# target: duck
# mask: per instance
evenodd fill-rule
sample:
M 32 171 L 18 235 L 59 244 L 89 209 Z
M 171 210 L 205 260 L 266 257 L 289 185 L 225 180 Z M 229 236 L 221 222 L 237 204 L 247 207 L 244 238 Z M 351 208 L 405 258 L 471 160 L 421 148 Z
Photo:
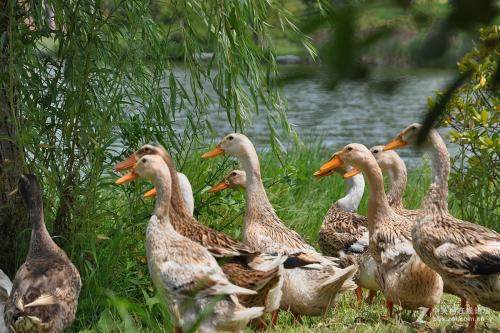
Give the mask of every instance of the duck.
M 225 273 L 231 282 L 239 286 L 249 288 L 259 293 L 257 295 L 240 297 L 241 303 L 248 306 L 265 305 L 265 313 L 271 313 L 271 325 L 276 325 L 278 317 L 278 310 L 282 293 L 281 288 L 283 283 L 282 270 L 285 266 L 289 268 L 313 264 L 317 262 L 301 254 L 293 256 L 285 256 L 272 253 L 268 254 L 259 252 L 252 248 L 198 222 L 185 208 L 183 199 L 188 195 L 183 191 L 177 178 L 175 168 L 171 157 L 162 146 L 148 144 L 143 146 L 122 162 L 115 166 L 116 172 L 130 169 L 142 156 L 153 155 L 159 156 L 164 160 L 172 175 L 172 189 L 170 217 L 171 223 L 178 233 L 204 246 L 219 260 Z M 257 325 L 262 329 L 264 324 L 260 319 Z M 147 192 L 148 197 L 153 195 L 156 190 Z
M 187 211 L 192 218 L 194 214 L 194 197 L 191 184 L 187 176 L 181 172 L 177 172 L 177 175 L 179 183 L 179 188 L 182 195 L 182 199 Z M 156 196 L 156 189 L 152 187 L 152 189 L 143 194 L 145 198 L 152 198 Z
M 18 190 L 28 211 L 32 229 L 28 254 L 26 259 L 17 272 L 13 281 L 13 285 L 5 305 L 4 314 L 5 323 L 12 333 L 21 333 L 34 332 L 38 333 L 51 332 L 61 332 L 74 321 L 82 283 L 79 272 L 63 250 L 53 241 L 45 226 L 43 208 L 42 193 L 37 178 L 31 174 L 22 174 L 19 179 Z
M 351 177 L 358 172 L 362 172 L 370 190 L 368 211 L 369 250 L 377 265 L 377 280 L 386 299 L 386 304 L 390 317 L 392 317 L 394 304 L 398 305 L 405 309 L 415 310 L 423 307 L 427 309 L 427 314 L 431 315 L 434 307 L 440 302 L 443 291 L 443 282 L 440 276 L 421 261 L 413 248 L 411 235 L 412 221 L 405 217 L 397 214 L 390 206 L 385 192 L 381 169 L 368 148 L 358 143 L 351 143 L 333 155 L 334 157 L 320 167 L 318 173 L 328 173 L 344 165 L 350 165 L 356 169 L 343 177 Z
M 423 262 L 441 275 L 446 285 L 456 294 L 466 299 L 471 306 L 468 328 L 473 331 L 476 325 L 477 317 L 477 305 L 481 305 L 500 312 L 500 234 L 495 231 L 478 224 L 456 218 L 449 212 L 447 198 L 450 167 L 449 153 L 443 140 L 437 130 L 432 129 L 419 148 L 430 154 L 433 173 L 433 178 L 427 194 L 422 205 L 423 214 L 418 217 L 412 229 L 413 247 Z M 417 144 L 418 133 L 423 126 L 415 122 L 407 127 L 385 146 L 384 151 Z
M 425 215 L 425 211 L 422 209 L 416 209 L 412 210 L 406 209 L 403 205 L 403 195 L 405 191 L 407 183 L 407 169 L 405 163 L 397 153 L 393 150 L 385 150 L 383 145 L 371 147 L 370 150 L 377 161 L 382 171 L 388 173 L 390 181 L 390 189 L 388 195 L 389 204 L 397 214 L 404 216 L 415 222 L 420 217 Z M 467 306 L 466 299 L 460 296 L 453 288 L 454 287 L 444 282 L 444 292 L 450 294 L 460 297 L 460 306 L 465 313 Z
M 370 148 L 370 150 L 382 171 L 388 174 L 389 180 L 389 191 L 387 195 L 390 207 L 399 215 L 404 216 L 413 221 L 422 213 L 419 209 L 410 210 L 405 208 L 403 204 L 403 197 L 407 184 L 407 168 L 402 158 L 393 150 L 384 150 L 384 145 L 378 145 Z
M 4 313 L 5 303 L 6 303 L 12 288 L 12 283 L 8 276 L 0 269 L 0 333 L 4 333 L 9 331 L 8 330 L 5 324 L 4 317 Z
M 146 252 L 149 272 L 153 282 L 165 299 L 176 328 L 183 332 L 196 330 L 203 333 L 221 331 L 242 332 L 250 320 L 260 317 L 263 313 L 264 307 L 255 307 L 247 308 L 240 304 L 236 295 L 256 295 L 255 291 L 237 286 L 231 283 L 209 250 L 197 242 L 193 241 L 177 232 L 170 221 L 170 216 L 172 188 L 172 177 L 169 169 L 162 157 L 158 155 L 147 155 L 139 158 L 130 172 L 118 179 L 117 184 L 123 184 L 138 178 L 145 178 L 153 183 L 157 191 L 157 197 L 153 214 L 148 224 L 146 234 Z M 200 313 L 209 306 L 214 307 L 201 319 Z
M 324 315 L 329 308 L 334 305 L 336 296 L 341 292 L 355 289 L 355 285 L 352 279 L 357 270 L 357 265 L 352 265 L 342 269 L 335 262 L 319 253 L 296 232 L 286 227 L 277 215 L 267 197 L 260 174 L 260 167 L 258 158 L 255 148 L 252 143 L 245 135 L 238 133 L 233 133 L 224 137 L 214 149 L 202 155 L 203 159 L 212 158 L 224 154 L 228 154 L 238 159 L 243 167 L 246 175 L 246 211 L 244 220 L 243 233 L 244 241 L 255 249 L 265 253 L 276 253 L 286 255 L 301 253 L 318 262 L 315 268 L 303 267 L 286 270 L 281 301 L 281 308 L 289 311 L 293 314 L 296 321 L 300 323 L 302 315 L 313 316 Z
M 368 305 L 372 303 L 377 291 L 380 289 L 375 277 L 376 265 L 368 250 L 369 239 L 369 235 L 367 227 L 367 218 L 356 213 L 364 192 L 365 182 L 362 174 L 358 174 L 344 180 L 347 191 L 346 195 L 333 203 L 324 217 L 319 234 L 318 242 L 322 253 L 331 256 L 338 256 L 342 258 L 339 266 L 344 267 L 352 262 L 356 262 L 359 268 L 354 280 L 358 286 L 356 290 L 356 296 L 360 305 L 362 301 L 362 288 L 369 289 L 367 300 Z M 342 175 L 351 171 L 353 167 L 345 166 L 334 170 Z M 324 177 L 330 175 L 318 173 L 314 177 Z

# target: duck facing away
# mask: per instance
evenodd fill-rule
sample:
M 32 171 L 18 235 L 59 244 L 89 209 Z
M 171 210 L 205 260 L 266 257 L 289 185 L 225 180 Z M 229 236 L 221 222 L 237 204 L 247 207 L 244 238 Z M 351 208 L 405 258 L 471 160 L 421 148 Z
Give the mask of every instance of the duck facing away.
M 362 175 L 358 174 L 344 180 L 347 191 L 346 195 L 332 204 L 324 218 L 319 234 L 318 242 L 322 252 L 328 256 L 341 256 L 340 266 L 344 267 L 352 262 L 356 262 L 359 266 L 358 273 L 355 275 L 354 280 L 358 286 L 356 293 L 359 304 L 362 300 L 362 287 L 369 290 L 367 301 L 371 305 L 376 292 L 380 289 L 375 277 L 376 265 L 368 250 L 369 239 L 369 235 L 367 227 L 367 218 L 356 213 L 364 192 L 365 181 Z M 346 166 L 335 170 L 343 175 L 351 171 L 352 167 Z M 321 174 L 316 172 L 315 177 L 325 177 L 332 173 Z
M 448 179 L 450 168 L 449 154 L 445 144 L 438 132 L 432 129 L 422 145 L 423 150 L 430 154 L 434 177 L 424 201 L 422 209 L 425 213 L 417 219 L 412 231 L 414 248 L 422 260 L 441 275 L 446 285 L 456 294 L 466 299 L 472 306 L 469 323 L 470 330 L 475 328 L 478 303 L 500 312 L 500 235 L 496 232 L 480 225 L 455 218 L 449 213 L 447 201 L 448 187 Z M 421 128 L 420 124 L 412 124 L 398 134 L 396 138 L 386 145 L 384 149 L 388 150 L 406 146 L 410 144 L 416 144 L 418 133 Z
M 412 245 L 411 228 L 413 223 L 408 219 L 395 213 L 389 205 L 384 189 L 382 173 L 374 157 L 366 147 L 360 144 L 353 143 L 346 146 L 329 161 L 320 168 L 319 172 L 329 172 L 345 164 L 351 165 L 362 172 L 369 185 L 370 195 L 368 206 L 368 217 L 369 243 L 370 251 L 377 264 L 377 278 L 380 286 L 386 298 L 389 315 L 392 316 L 392 308 L 394 304 L 399 305 L 403 308 L 414 310 L 423 307 L 428 308 L 430 314 L 435 305 L 439 303 L 443 290 L 443 282 L 439 275 L 423 263 L 415 252 Z
M 172 188 L 170 171 L 160 155 L 147 155 L 138 159 L 130 173 L 122 177 L 117 183 L 123 183 L 141 177 L 153 182 L 157 192 L 157 198 L 154 211 L 147 228 L 146 237 L 146 244 L 149 272 L 154 283 L 160 292 L 164 295 L 176 327 L 185 332 L 196 329 L 200 332 L 228 331 L 235 332 L 241 332 L 250 320 L 262 316 L 264 307 L 246 308 L 239 303 L 236 295 L 253 295 L 257 292 L 231 284 L 215 259 L 205 247 L 179 234 L 171 224 L 169 216 Z M 210 306 L 214 307 L 198 324 L 200 313 Z
M 356 264 L 343 269 L 339 268 L 334 262 L 318 253 L 312 246 L 306 243 L 298 233 L 286 227 L 278 217 L 268 199 L 262 182 L 258 157 L 253 145 L 247 137 L 241 134 L 228 134 L 215 148 L 201 157 L 209 158 L 226 153 L 237 158 L 242 165 L 246 174 L 246 211 L 243 230 L 244 240 L 251 246 L 263 252 L 290 255 L 301 253 L 318 262 L 317 269 L 303 267 L 294 269 L 285 270 L 285 277 L 281 307 L 289 310 L 296 316 L 304 315 L 315 316 L 324 314 L 328 308 L 332 306 L 338 293 L 356 288 L 352 278 L 357 270 Z
M 10 295 L 5 306 L 5 323 L 12 333 L 34 332 L 39 333 L 52 332 L 61 332 L 74 321 L 81 285 L 79 272 L 69 259 L 64 251 L 57 246 L 48 233 L 44 221 L 42 193 L 35 175 L 21 175 L 18 186 L 19 192 L 27 208 L 32 226 L 32 230 L 29 250 L 26 260 L 16 274 Z

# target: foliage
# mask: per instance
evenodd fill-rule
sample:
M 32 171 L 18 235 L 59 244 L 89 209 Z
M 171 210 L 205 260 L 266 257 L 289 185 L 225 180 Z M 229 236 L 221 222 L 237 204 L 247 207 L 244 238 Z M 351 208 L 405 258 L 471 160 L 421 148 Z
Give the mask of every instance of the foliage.
M 275 57 L 271 48 L 265 47 L 270 28 L 266 23 L 269 15 L 280 18 L 283 29 L 297 31 L 287 13 L 277 4 L 264 1 L 239 2 L 229 1 L 210 2 L 188 1 L 171 1 L 166 3 L 179 23 L 175 31 L 162 28 L 152 19 L 148 3 L 143 1 L 66 1 L 22 2 L 8 1 L 9 25 L 3 41 L 9 40 L 7 70 L 2 72 L 1 88 L 8 93 L 9 108 L 15 117 L 16 138 L 2 138 L 14 141 L 22 150 L 26 163 L 25 170 L 35 172 L 43 182 L 49 224 L 76 252 L 82 245 L 71 241 L 74 233 L 94 230 L 97 212 L 102 212 L 103 189 L 109 186 L 110 165 L 122 151 L 122 147 L 137 147 L 143 142 L 158 141 L 168 147 L 181 169 L 194 144 L 203 141 L 211 128 L 206 116 L 210 112 L 223 112 L 235 129 L 242 130 L 253 112 L 267 117 L 270 125 L 288 129 L 282 101 L 273 82 L 276 75 Z M 186 50 L 183 65 L 171 61 L 167 55 L 174 35 L 184 36 L 179 46 Z M 215 56 L 206 64 L 199 55 L 208 42 Z M 26 249 L 27 233 L 19 233 L 19 248 Z
M 461 73 L 471 72 L 470 77 L 453 95 L 446 108 L 446 117 L 443 124 L 451 126 L 453 130 L 450 134 L 451 141 L 459 146 L 458 153 L 453 158 L 453 170 L 450 183 L 453 194 L 458 199 L 457 203 L 460 208 L 462 217 L 498 230 L 499 226 L 500 204 L 498 196 L 490 194 L 500 192 L 500 184 L 498 170 L 499 165 L 500 141 L 499 127 L 500 123 L 499 111 L 500 99 L 499 91 L 493 84 L 494 76 L 498 71 L 498 66 L 500 46 L 500 25 L 481 30 L 481 42 L 459 62 L 458 67 Z

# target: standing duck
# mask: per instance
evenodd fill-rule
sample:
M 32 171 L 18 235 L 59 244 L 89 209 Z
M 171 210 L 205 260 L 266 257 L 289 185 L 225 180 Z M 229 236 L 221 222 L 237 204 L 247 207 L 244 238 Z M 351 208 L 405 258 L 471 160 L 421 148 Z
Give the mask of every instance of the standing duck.
M 382 171 L 386 171 L 388 173 L 390 181 L 390 189 L 388 195 L 388 200 L 390 205 L 397 214 L 404 216 L 410 219 L 414 222 L 420 217 L 425 216 L 425 211 L 421 209 L 410 210 L 403 207 L 403 195 L 405 191 L 407 183 L 407 170 L 404 162 L 394 150 L 384 150 L 384 146 L 376 146 L 370 149 Z M 464 312 L 467 306 L 465 298 L 461 297 L 459 293 L 454 290 L 452 286 L 448 284 L 444 280 L 444 292 L 447 293 L 452 294 L 461 298 L 460 305 Z
M 155 155 L 148 155 L 140 158 L 135 164 L 131 172 L 119 179 L 116 183 L 121 184 L 141 177 L 153 182 L 157 191 L 157 198 L 154 210 L 154 214 L 149 221 L 146 234 L 146 246 L 149 270 L 151 278 L 158 289 L 165 297 L 176 327 L 185 332 L 196 329 L 200 332 L 229 331 L 241 333 L 249 321 L 262 315 L 263 307 L 246 308 L 240 304 L 234 295 L 255 295 L 255 291 L 236 286 L 229 281 L 215 259 L 205 247 L 183 236 L 177 232 L 170 222 L 170 217 L 172 186 L 170 171 L 161 156 Z M 200 320 L 200 313 L 210 306 L 214 307 L 205 317 Z
M 35 175 L 21 175 L 18 186 L 19 192 L 28 210 L 30 220 L 32 224 L 32 230 L 29 251 L 25 262 L 20 268 L 16 274 L 10 294 L 5 307 L 5 323 L 12 333 L 34 332 L 38 333 L 49 332 L 61 332 L 74 321 L 81 285 L 81 279 L 78 271 L 61 248 L 51 239 L 44 222 L 42 194 Z
M 355 264 L 341 270 L 329 259 L 321 255 L 310 245 L 306 243 L 298 233 L 286 227 L 278 217 L 269 201 L 261 180 L 258 156 L 253 145 L 247 137 L 242 134 L 233 133 L 228 135 L 211 151 L 204 154 L 202 158 L 211 158 L 226 153 L 239 159 L 246 174 L 246 211 L 243 232 L 245 241 L 254 248 L 266 253 L 276 253 L 287 255 L 302 253 L 314 260 L 318 261 L 318 269 L 304 268 L 285 270 L 285 277 L 281 307 L 290 310 L 300 322 L 300 315 L 316 316 L 325 314 L 327 309 L 333 305 L 336 296 L 339 292 L 356 288 L 352 278 L 358 269 Z
M 169 212 L 171 224 L 178 233 L 206 247 L 215 257 L 224 259 L 223 270 L 231 282 L 239 286 L 251 289 L 259 293 L 254 296 L 247 296 L 239 298 L 244 305 L 251 306 L 262 305 L 266 306 L 266 312 L 273 312 L 272 325 L 277 322 L 277 306 L 280 302 L 281 296 L 281 286 L 283 282 L 281 275 L 281 266 L 286 259 L 285 265 L 298 266 L 314 263 L 313 261 L 309 261 L 307 257 L 297 256 L 293 258 L 287 258 L 281 255 L 269 254 L 263 254 L 242 243 L 235 240 L 224 234 L 199 223 L 185 208 L 181 186 L 172 159 L 163 147 L 149 144 L 142 147 L 124 161 L 115 166 L 115 170 L 119 171 L 129 169 L 143 156 L 152 155 L 160 156 L 165 162 L 172 176 L 172 194 L 170 200 L 171 208 Z M 147 192 L 150 196 L 155 194 L 156 190 Z M 258 324 L 262 327 L 262 323 Z
M 390 206 L 385 193 L 381 169 L 373 156 L 367 148 L 360 144 L 353 143 L 346 146 L 339 152 L 335 154 L 333 159 L 323 165 L 318 172 L 323 173 L 328 173 L 345 164 L 351 165 L 362 172 L 370 187 L 370 196 L 368 206 L 368 223 L 370 251 L 377 264 L 377 280 L 386 298 L 389 315 L 392 316 L 393 304 L 399 305 L 403 308 L 415 310 L 424 307 L 428 309 L 428 314 L 430 314 L 435 305 L 439 303 L 443 290 L 443 282 L 439 275 L 423 263 L 413 249 L 411 235 L 412 221 L 395 213 Z M 348 176 L 352 176 L 356 172 L 350 172 Z
M 448 179 L 450 168 L 449 153 L 443 140 L 436 130 L 432 129 L 420 147 L 430 154 L 433 171 L 433 179 L 422 206 L 423 213 L 417 220 L 412 231 L 414 248 L 422 260 L 441 275 L 446 285 L 455 293 L 466 299 L 470 303 L 472 308 L 469 321 L 469 329 L 474 331 L 477 317 L 477 305 L 480 304 L 500 312 L 500 234 L 490 229 L 470 222 L 457 219 L 449 213 L 447 200 L 448 188 Z M 384 149 L 389 150 L 417 143 L 418 132 L 421 128 L 421 124 L 412 124 L 397 135 L 395 139 L 386 145 Z
M 333 203 L 325 216 L 319 234 L 319 238 L 318 242 L 323 253 L 330 256 L 339 256 L 342 258 L 340 263 L 341 267 L 345 266 L 344 261 L 348 264 L 354 260 L 359 266 L 358 272 L 354 279 L 357 285 L 356 294 L 359 304 L 362 300 L 362 287 L 369 290 L 367 301 L 370 305 L 376 293 L 379 289 L 379 287 L 375 277 L 376 265 L 368 250 L 369 239 L 369 235 L 367 227 L 367 218 L 356 213 L 364 192 L 365 181 L 362 174 L 358 174 L 344 180 L 347 191 L 345 196 Z M 334 170 L 343 175 L 350 171 L 353 167 L 346 166 Z M 331 173 L 326 174 L 316 173 L 315 177 L 325 177 Z

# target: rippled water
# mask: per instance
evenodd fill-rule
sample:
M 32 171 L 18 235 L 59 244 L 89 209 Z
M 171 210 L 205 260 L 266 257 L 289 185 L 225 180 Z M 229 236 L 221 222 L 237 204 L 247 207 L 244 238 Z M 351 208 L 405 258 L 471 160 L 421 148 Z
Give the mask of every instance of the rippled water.
M 332 152 L 351 142 L 357 142 L 362 143 L 370 147 L 379 144 L 385 143 L 410 123 L 421 121 L 427 106 L 427 98 L 434 95 L 436 90 L 442 89 L 451 76 L 449 71 L 424 71 L 398 72 L 381 72 L 376 76 L 380 79 L 386 77 L 397 78 L 400 83 L 392 93 L 381 92 L 380 81 L 343 83 L 333 90 L 329 90 L 322 86 L 320 79 L 312 80 L 304 80 L 288 84 L 283 87 L 283 95 L 288 104 L 287 111 L 289 119 L 301 137 L 316 136 L 321 138 L 326 146 L 331 147 Z M 248 128 L 247 133 L 258 146 L 265 146 L 269 137 L 269 130 L 264 116 L 254 118 L 252 125 Z M 224 114 L 216 113 L 210 116 L 211 121 L 218 133 L 223 135 L 231 131 Z M 416 165 L 420 160 L 420 154 L 409 149 L 399 151 L 410 166 Z

